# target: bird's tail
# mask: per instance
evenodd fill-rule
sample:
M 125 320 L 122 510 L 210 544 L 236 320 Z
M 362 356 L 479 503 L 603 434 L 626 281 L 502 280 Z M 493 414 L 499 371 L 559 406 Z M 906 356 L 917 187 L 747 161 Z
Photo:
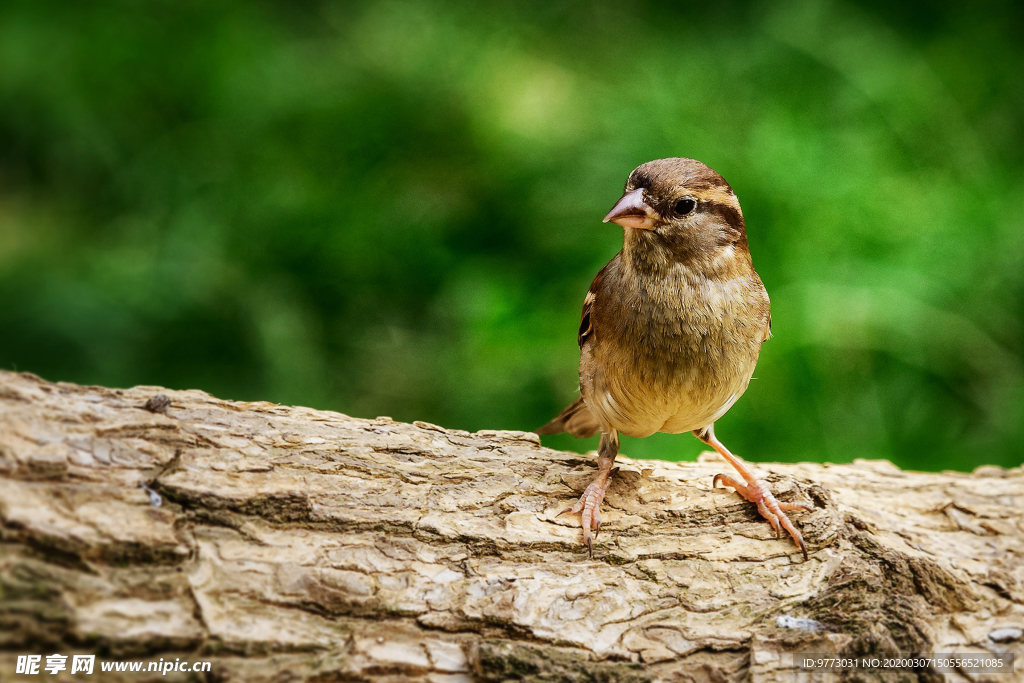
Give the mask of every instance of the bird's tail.
M 555 418 L 535 431 L 538 435 L 555 434 L 565 432 L 579 438 L 586 438 L 592 436 L 600 431 L 600 426 L 597 420 L 585 404 L 584 399 L 581 397 L 566 408 Z

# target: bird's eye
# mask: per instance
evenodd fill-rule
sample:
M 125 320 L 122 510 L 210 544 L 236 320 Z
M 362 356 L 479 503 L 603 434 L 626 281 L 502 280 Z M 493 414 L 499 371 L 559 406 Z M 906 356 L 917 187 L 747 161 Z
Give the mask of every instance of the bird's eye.
M 692 212 L 696 206 L 696 202 L 693 198 L 687 197 L 678 200 L 674 206 L 674 212 L 680 216 L 684 216 Z

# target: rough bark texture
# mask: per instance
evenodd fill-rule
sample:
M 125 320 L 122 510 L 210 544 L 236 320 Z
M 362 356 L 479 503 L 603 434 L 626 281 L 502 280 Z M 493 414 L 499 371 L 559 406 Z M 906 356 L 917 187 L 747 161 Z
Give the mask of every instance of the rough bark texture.
M 1024 626 L 1024 471 L 982 467 L 971 474 L 903 472 L 884 461 L 837 465 L 756 463 L 783 500 L 812 501 L 814 511 L 793 514 L 808 541 L 811 559 L 804 561 L 788 538 L 776 540 L 767 523 L 731 490 L 711 489 L 712 476 L 726 467 L 714 456 L 690 464 L 623 459 L 608 496 L 594 560 L 582 552 L 577 517 L 559 516 L 594 474 L 594 457 L 545 449 L 533 433 L 483 431 L 475 433 L 270 404 L 221 401 L 202 392 L 141 387 L 125 390 L 48 383 L 30 375 L 0 373 L 0 679 L 12 679 L 16 654 L 93 652 L 110 659 L 211 660 L 213 680 L 250 681 L 559 681 L 798 681 L 790 653 L 999 652 L 1024 653 L 1018 629 Z M 842 675 L 851 680 L 942 680 L 943 675 L 924 670 L 899 674 L 864 671 Z M 192 674 L 122 674 L 121 680 L 191 680 Z M 1012 681 L 1018 674 L 975 676 L 974 680 Z

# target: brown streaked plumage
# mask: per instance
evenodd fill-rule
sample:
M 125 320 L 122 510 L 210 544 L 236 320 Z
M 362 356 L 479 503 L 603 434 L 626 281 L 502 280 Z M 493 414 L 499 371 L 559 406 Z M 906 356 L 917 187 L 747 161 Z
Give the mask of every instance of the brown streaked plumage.
M 597 477 L 569 512 L 582 512 L 583 539 L 592 554 L 592 536 L 600 527 L 600 505 L 612 475 L 619 433 L 642 438 L 657 432 L 678 433 L 691 431 L 714 448 L 741 474 L 742 482 L 723 474 L 714 477 L 755 504 L 776 530 L 786 529 L 806 556 L 803 539 L 784 513 L 808 506 L 778 502 L 766 486 L 715 437 L 713 426 L 747 389 L 763 342 L 769 338 L 771 326 L 768 294 L 752 264 L 740 204 L 728 183 L 713 170 L 695 159 L 674 158 L 651 161 L 635 169 L 627 181 L 624 194 L 604 219 L 624 227 L 624 248 L 597 274 L 585 298 L 579 331 L 581 397 L 536 433 L 568 432 L 582 438 L 601 432 Z

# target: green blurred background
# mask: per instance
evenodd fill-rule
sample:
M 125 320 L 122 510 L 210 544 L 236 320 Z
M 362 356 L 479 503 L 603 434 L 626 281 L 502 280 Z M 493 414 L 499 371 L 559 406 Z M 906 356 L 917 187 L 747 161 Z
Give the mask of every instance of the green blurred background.
M 902 467 L 930 470 L 1022 463 L 1024 436 L 1024 19 L 1020 3 L 882 2 L 653 3 L 400 1 L 340 3 L 239 0 L 68 3 L 4 0 L 0 11 L 0 368 L 30 371 L 50 379 L 118 386 L 150 384 L 203 389 L 222 397 L 301 404 L 363 416 L 428 421 L 463 430 L 536 428 L 576 397 L 578 311 L 593 274 L 621 248 L 621 230 L 600 223 L 633 167 L 656 157 L 691 155 L 727 177 L 742 202 L 756 265 L 772 296 L 775 337 L 765 346 L 751 389 L 717 427 L 722 440 L 751 460 L 846 462 L 856 457 L 889 458 Z M 693 458 L 703 447 L 688 435 L 624 442 L 623 452 L 634 457 Z M 553 447 L 588 450 L 597 442 L 546 438 Z

